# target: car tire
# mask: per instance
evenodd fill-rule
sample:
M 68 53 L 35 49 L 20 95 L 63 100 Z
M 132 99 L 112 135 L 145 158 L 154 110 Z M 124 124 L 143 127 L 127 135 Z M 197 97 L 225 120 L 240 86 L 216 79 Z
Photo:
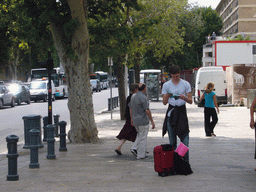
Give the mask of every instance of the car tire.
M 29 98 L 26 103 L 29 104 L 30 104 L 31 100 L 30 102 L 30 98 Z
M 18 98 L 18 100 L 17 105 L 21 105 L 21 98 Z
M 0 109 L 3 109 L 3 102 L 4 101 L 0 100 Z
M 12 98 L 11 105 L 11 107 L 14 107 L 15 105 L 15 100 L 16 99 Z

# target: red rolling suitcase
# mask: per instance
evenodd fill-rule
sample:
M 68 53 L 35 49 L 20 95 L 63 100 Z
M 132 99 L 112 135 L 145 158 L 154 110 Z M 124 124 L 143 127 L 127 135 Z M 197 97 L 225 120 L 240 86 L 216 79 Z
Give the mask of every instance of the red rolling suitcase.
M 169 144 L 165 144 L 157 146 L 154 149 L 154 167 L 156 172 L 158 172 L 158 175 L 163 177 L 166 176 L 170 175 L 174 173 L 174 152 L 173 147 Z

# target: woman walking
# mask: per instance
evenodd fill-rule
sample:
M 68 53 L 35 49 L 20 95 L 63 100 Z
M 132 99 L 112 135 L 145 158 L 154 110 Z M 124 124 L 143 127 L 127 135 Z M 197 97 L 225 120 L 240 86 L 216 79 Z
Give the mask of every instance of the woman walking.
M 204 118 L 205 132 L 207 137 L 216 136 L 213 131 L 218 121 L 218 117 L 215 108 L 215 106 L 219 115 L 219 109 L 217 103 L 216 95 L 214 91 L 213 93 L 214 88 L 214 84 L 215 83 L 211 82 L 207 84 L 207 87 L 204 93 L 200 98 L 200 100 L 201 102 L 204 98 L 205 100 L 204 114 Z M 211 120 L 212 117 L 212 122 Z
M 126 140 L 134 142 L 136 138 L 137 134 L 137 132 L 134 126 L 131 125 L 130 109 L 128 105 L 131 100 L 132 93 L 133 94 L 134 94 L 138 92 L 139 85 L 136 83 L 135 83 L 130 86 L 130 94 L 127 98 L 126 103 L 126 111 L 125 115 L 126 119 L 126 122 L 122 129 L 116 138 L 118 138 L 120 141 L 118 146 L 115 150 L 115 151 L 118 155 L 122 155 L 121 150 L 122 145 L 126 142 Z

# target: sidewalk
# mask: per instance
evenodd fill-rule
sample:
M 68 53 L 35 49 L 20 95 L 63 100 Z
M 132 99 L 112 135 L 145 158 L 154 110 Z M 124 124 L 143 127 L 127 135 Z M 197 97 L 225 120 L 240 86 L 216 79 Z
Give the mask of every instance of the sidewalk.
M 130 153 L 131 142 L 125 143 L 122 149 L 123 156 L 118 156 L 114 151 L 118 144 L 118 140 L 115 137 L 119 132 L 125 122 L 120 120 L 118 107 L 113 112 L 113 117 L 112 121 L 110 113 L 102 113 L 95 116 L 101 142 L 96 144 L 73 144 L 67 143 L 68 152 L 59 152 L 59 142 L 55 141 L 55 148 L 56 160 L 47 160 L 46 155 L 47 145 L 40 149 L 39 158 L 40 169 L 29 169 L 30 157 L 28 149 L 19 149 L 18 166 L 19 181 L 6 181 L 6 177 L 8 173 L 8 164 L 7 159 L 0 160 L 0 166 L 1 170 L 0 181 L 1 191 L 5 192 L 10 191 L 36 191 L 41 192 L 48 191 L 63 191 L 110 192 L 128 191 L 137 192 L 151 192 L 206 191 L 256 191 L 256 186 L 255 182 L 256 174 L 254 170 L 256 163 L 254 159 L 254 131 L 249 128 L 249 109 L 242 107 L 220 107 L 219 121 L 215 130 L 217 137 L 211 138 L 206 138 L 204 133 L 203 108 L 199 108 L 194 105 L 187 105 L 190 129 L 190 163 L 194 173 L 190 175 L 186 176 L 177 175 L 165 177 L 161 177 L 154 171 L 153 148 L 158 144 L 168 143 L 168 136 L 162 137 L 162 126 L 167 106 L 163 106 L 162 102 L 150 102 L 150 107 L 156 126 L 156 130 L 150 130 L 148 137 L 148 144 L 149 158 L 142 160 L 136 160 L 134 156 Z

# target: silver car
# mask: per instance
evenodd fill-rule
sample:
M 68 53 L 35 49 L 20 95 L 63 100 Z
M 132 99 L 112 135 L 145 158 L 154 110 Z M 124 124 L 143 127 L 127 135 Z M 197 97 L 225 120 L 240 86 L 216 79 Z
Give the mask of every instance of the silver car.
M 15 105 L 15 97 L 10 91 L 7 86 L 3 85 L 0 85 L 0 109 L 2 109 L 4 105 L 5 106 L 9 106 L 14 107 Z

